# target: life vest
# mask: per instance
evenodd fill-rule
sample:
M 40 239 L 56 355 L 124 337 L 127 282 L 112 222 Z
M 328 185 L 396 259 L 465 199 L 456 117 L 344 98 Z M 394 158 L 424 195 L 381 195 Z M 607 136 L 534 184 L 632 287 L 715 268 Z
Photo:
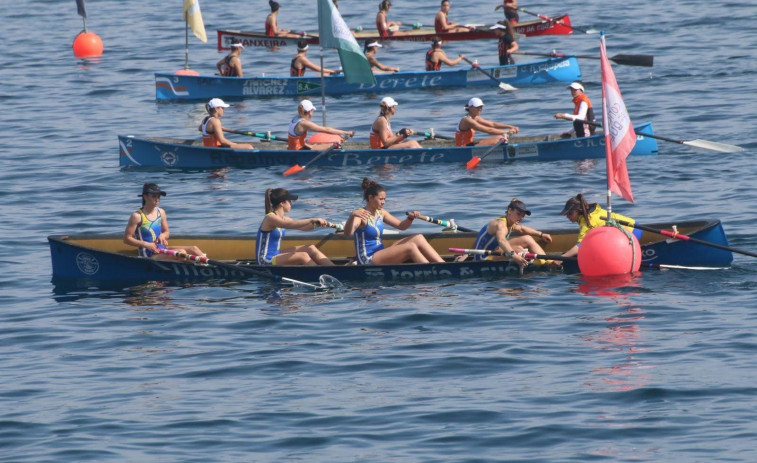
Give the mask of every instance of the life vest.
M 214 116 L 208 116 L 201 122 L 201 129 L 203 144 L 203 146 L 210 147 L 221 147 L 222 145 L 218 139 L 215 133 L 208 133 L 206 129 L 208 123 Z
M 580 93 L 573 99 L 574 105 L 574 109 L 573 114 L 578 116 L 581 103 L 585 101 L 588 107 L 585 120 L 592 122 L 595 122 L 595 114 L 589 97 L 584 93 Z M 574 129 L 576 133 L 576 137 L 583 137 L 595 134 L 596 127 L 592 125 L 582 123 L 578 121 L 573 122 Z
M 433 62 L 431 58 L 435 50 L 434 47 L 426 52 L 425 62 L 426 66 L 426 71 L 439 71 L 441 68 L 441 61 Z
M 468 146 L 474 143 L 475 130 L 473 128 L 463 131 L 460 130 L 460 125 L 459 123 L 455 135 L 455 146 Z
M 306 138 L 308 133 L 306 130 L 301 133 L 296 133 L 296 127 L 303 118 L 299 116 L 293 118 L 289 125 L 288 134 L 288 150 L 300 150 L 305 148 Z
M 381 136 L 372 129 L 369 135 L 370 147 L 373 149 L 378 149 L 386 147 L 381 140 Z M 389 138 L 393 135 L 393 131 L 391 127 L 388 118 L 387 120 L 387 124 L 385 133 L 387 138 Z M 386 118 L 385 116 L 379 116 Z
M 293 77 L 301 77 L 305 75 L 305 67 L 299 69 L 295 67 L 296 59 L 297 61 L 298 56 L 297 56 L 291 60 L 290 67 L 290 76 Z

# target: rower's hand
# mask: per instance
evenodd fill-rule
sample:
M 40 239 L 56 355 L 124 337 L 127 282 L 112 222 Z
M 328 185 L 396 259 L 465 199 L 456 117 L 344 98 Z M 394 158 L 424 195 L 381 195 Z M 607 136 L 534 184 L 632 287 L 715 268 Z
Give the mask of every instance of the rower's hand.
M 519 128 L 516 126 L 511 126 L 509 130 L 510 130 L 510 133 L 515 134 L 517 134 L 519 132 Z
M 165 246 L 168 244 L 167 238 L 167 234 L 164 232 L 157 237 L 156 242 L 157 243 L 158 243 Z
M 406 212 L 407 218 L 411 220 L 411 221 L 420 216 L 420 215 L 419 211 L 408 211 L 410 212 Z
M 515 253 L 511 258 L 511 260 L 517 264 L 522 267 L 524 267 L 528 265 L 528 261 L 524 257 L 517 253 Z
M 326 227 L 330 224 L 329 223 L 326 219 L 320 218 L 314 218 L 312 220 L 315 225 L 319 227 Z
M 159 249 L 156 243 L 152 242 L 145 242 L 145 244 L 144 248 L 155 254 L 159 253 Z
M 354 136 L 355 135 L 355 131 L 346 131 L 344 132 L 346 133 L 342 134 L 342 138 L 345 140 Z
M 540 240 L 548 244 L 552 242 L 552 238 L 550 234 L 545 233 L 542 233 L 541 237 L 540 235 Z

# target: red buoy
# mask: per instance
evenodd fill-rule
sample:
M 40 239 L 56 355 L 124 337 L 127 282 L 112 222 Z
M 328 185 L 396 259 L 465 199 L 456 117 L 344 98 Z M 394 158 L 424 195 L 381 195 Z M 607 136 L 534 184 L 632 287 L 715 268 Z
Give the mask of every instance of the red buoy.
M 178 70 L 174 73 L 177 75 L 197 76 L 199 76 L 199 72 L 189 69 L 180 69 L 182 70 Z
M 641 247 L 635 236 L 631 235 L 631 242 L 624 232 L 613 226 L 603 226 L 591 229 L 580 243 L 578 255 L 578 265 L 582 274 L 588 276 L 600 276 L 617 275 L 635 272 L 639 270 L 641 262 Z
M 77 58 L 85 58 L 98 57 L 102 56 L 104 47 L 101 39 L 97 34 L 89 32 L 81 31 L 75 38 L 72 46 L 74 55 Z
M 311 143 L 341 143 L 343 140 L 340 135 L 330 134 L 322 132 L 318 132 L 309 137 L 308 142 Z

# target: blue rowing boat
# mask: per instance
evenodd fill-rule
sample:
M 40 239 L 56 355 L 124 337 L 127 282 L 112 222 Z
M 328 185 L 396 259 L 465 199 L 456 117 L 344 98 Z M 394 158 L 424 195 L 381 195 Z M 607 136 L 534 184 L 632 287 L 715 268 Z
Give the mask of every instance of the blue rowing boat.
M 197 76 L 166 73 L 155 73 L 156 100 L 206 100 L 217 97 L 228 98 L 254 98 L 263 97 L 320 95 L 323 86 L 326 94 L 331 95 L 361 92 L 378 92 L 483 85 L 495 85 L 492 79 L 476 68 L 459 69 L 451 68 L 440 71 L 416 71 L 376 74 L 376 84 L 358 84 L 348 83 L 343 75 L 325 76 L 323 83 L 319 75 L 299 77 L 279 76 L 244 77 L 226 77 L 211 75 Z M 515 86 L 523 86 L 559 82 L 570 82 L 582 79 L 577 59 L 573 57 L 562 57 L 506 66 L 480 67 L 501 82 Z
M 286 143 L 260 142 L 254 146 L 266 148 L 250 150 L 205 147 L 200 140 L 148 137 L 118 136 L 119 150 L 119 163 L 121 167 L 150 167 L 198 169 L 212 169 L 225 167 L 246 168 L 303 165 L 315 157 L 318 152 L 286 150 Z M 365 142 L 347 142 L 343 146 L 316 160 L 312 165 L 327 167 L 354 167 L 392 164 L 396 165 L 413 164 L 465 163 L 475 156 L 481 156 L 492 147 L 455 147 L 451 140 L 428 139 L 421 142 L 424 147 L 420 149 L 371 149 Z M 602 135 L 583 138 L 562 138 L 558 135 L 538 136 L 512 136 L 509 144 L 501 146 L 484 158 L 482 162 L 499 162 L 525 159 L 546 161 L 561 160 L 601 159 L 605 157 L 605 141 Z M 654 134 L 651 121 L 635 127 L 638 139 L 631 155 L 657 155 L 658 151 L 656 140 L 643 135 Z
M 318 282 L 321 275 L 327 274 L 344 281 L 366 281 L 382 283 L 474 277 L 479 278 L 495 278 L 519 275 L 517 267 L 510 266 L 507 261 L 455 261 L 448 248 L 472 248 L 477 233 L 444 232 L 423 235 L 447 262 L 443 263 L 375 265 L 346 265 L 354 253 L 353 240 L 338 233 L 326 235 L 286 235 L 282 248 L 312 243 L 339 265 L 330 267 L 292 266 L 258 266 L 253 259 L 255 236 L 173 236 L 170 244 L 178 246 L 194 244 L 200 247 L 209 257 L 229 264 L 223 266 L 203 265 L 181 261 L 159 261 L 138 257 L 135 248 L 125 245 L 121 235 L 54 235 L 48 237 L 51 252 L 53 280 L 88 285 L 106 282 L 139 283 L 150 281 L 240 280 L 260 277 L 261 272 L 273 278 L 288 278 L 308 282 Z M 673 240 L 644 230 L 641 241 L 643 268 L 673 266 L 721 268 L 730 266 L 733 257 L 731 252 L 686 241 Z M 678 232 L 703 241 L 729 246 L 720 220 L 700 220 L 677 223 Z M 576 229 L 549 231 L 554 241 L 544 249 L 549 253 L 559 253 L 571 247 L 577 239 Z M 387 246 L 407 235 L 396 234 L 383 237 Z M 649 224 L 656 229 L 670 229 L 672 224 Z

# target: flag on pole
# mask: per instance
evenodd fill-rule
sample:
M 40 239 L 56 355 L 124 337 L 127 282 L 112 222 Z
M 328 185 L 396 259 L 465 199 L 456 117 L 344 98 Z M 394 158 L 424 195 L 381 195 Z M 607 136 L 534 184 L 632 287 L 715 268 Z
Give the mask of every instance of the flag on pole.
M 85 0 L 76 0 L 77 8 L 78 15 L 79 15 L 85 19 L 87 18 L 87 15 L 85 5 Z
M 337 48 L 346 81 L 350 83 L 377 83 L 368 62 L 356 40 L 335 6 L 332 0 L 318 0 L 318 10 L 319 38 L 322 48 Z
M 628 113 L 620 92 L 613 70 L 607 57 L 604 32 L 600 38 L 600 50 L 602 89 L 602 112 L 606 148 L 608 189 L 629 201 L 634 202 L 626 163 L 626 159 L 636 143 L 636 136 Z
M 198 0 L 185 0 L 183 8 L 185 20 L 192 29 L 195 36 L 203 42 L 207 42 L 207 38 Z

